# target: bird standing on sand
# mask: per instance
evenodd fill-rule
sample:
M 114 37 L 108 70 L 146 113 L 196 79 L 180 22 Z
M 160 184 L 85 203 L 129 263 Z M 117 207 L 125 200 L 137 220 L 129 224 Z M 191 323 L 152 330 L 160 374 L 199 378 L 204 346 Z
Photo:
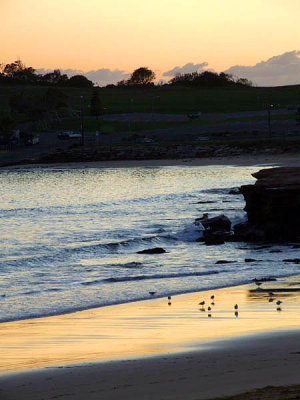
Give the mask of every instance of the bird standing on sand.
M 238 310 L 238 304 L 235 304 L 234 309 L 237 310 Z
M 215 296 L 213 295 L 210 297 L 212 301 L 213 299 L 214 301 Z
M 149 291 L 149 293 L 151 296 L 155 295 L 156 292 L 154 291 Z
M 262 285 L 262 282 L 256 281 L 255 284 L 257 285 L 257 289 L 255 290 L 259 290 L 261 285 Z
M 276 302 L 276 306 L 277 304 L 278 306 L 283 302 L 279 300 Z
M 211 318 L 213 316 L 210 314 L 208 314 L 208 317 Z
M 238 311 L 235 311 L 235 317 L 237 318 L 239 314 Z
M 270 292 L 268 292 L 269 297 L 270 296 L 274 296 L 274 294 L 271 290 Z
M 171 296 L 168 296 L 168 300 L 171 300 Z
M 211 311 L 211 307 L 209 305 L 208 310 L 209 311 Z
M 205 301 L 202 301 L 198 304 L 204 306 L 205 305 Z

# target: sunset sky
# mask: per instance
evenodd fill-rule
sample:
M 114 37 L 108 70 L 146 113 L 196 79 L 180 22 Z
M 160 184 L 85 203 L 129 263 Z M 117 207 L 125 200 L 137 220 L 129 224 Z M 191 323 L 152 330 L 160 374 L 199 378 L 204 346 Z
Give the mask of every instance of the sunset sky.
M 295 51 L 294 58 L 295 63 L 299 59 L 300 41 L 300 0 L 152 0 L 148 1 L 134 0 L 0 0 L 1 63 L 7 63 L 19 58 L 28 65 L 38 68 L 52 69 L 57 68 L 87 71 L 101 69 L 118 70 L 130 72 L 140 66 L 146 66 L 154 70 L 160 75 L 176 66 L 182 66 L 188 63 L 208 63 L 207 68 L 213 69 L 219 72 L 236 65 L 245 66 L 253 66 L 272 57 Z

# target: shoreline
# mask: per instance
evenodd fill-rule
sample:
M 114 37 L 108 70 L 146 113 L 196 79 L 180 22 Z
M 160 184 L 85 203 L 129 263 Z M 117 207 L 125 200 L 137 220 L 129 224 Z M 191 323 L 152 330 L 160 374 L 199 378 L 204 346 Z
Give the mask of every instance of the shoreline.
M 139 298 L 131 300 L 125 300 L 121 302 L 115 302 L 99 305 L 88 306 L 83 308 L 74 309 L 66 310 L 56 313 L 52 313 L 43 315 L 39 315 L 22 317 L 16 319 L 6 320 L 0 320 L 0 328 L 1 324 L 14 323 L 25 321 L 36 320 L 47 318 L 69 316 L 67 315 L 97 310 L 108 307 L 115 307 L 129 305 L 133 304 L 137 304 L 141 302 L 146 302 L 154 300 L 161 300 L 166 298 L 169 294 L 159 295 L 159 294 L 154 297 L 143 298 Z M 243 282 L 229 285 L 225 286 L 219 286 L 207 289 L 206 288 L 194 290 L 195 289 L 177 292 L 172 294 L 172 297 L 179 296 L 191 295 L 196 293 L 200 295 L 204 292 L 213 292 L 213 291 L 234 289 L 240 287 L 244 287 L 253 286 L 255 282 L 252 278 L 249 282 Z M 281 279 L 288 279 L 299 275 L 292 274 L 282 275 L 275 277 L 276 280 Z M 270 281 L 272 282 L 273 275 Z M 0 374 L 1 376 L 1 369 Z
M 178 159 L 130 160 L 126 160 L 78 162 L 30 164 L 26 164 L 6 166 L 1 167 L 2 170 L 9 169 L 14 169 L 55 168 L 121 168 L 144 167 L 162 167 L 185 166 L 220 166 L 224 165 L 231 166 L 262 166 L 266 165 L 283 166 L 300 166 L 300 156 L 294 153 L 290 154 L 280 154 L 274 155 L 270 154 L 248 155 L 244 155 L 225 157 L 186 158 Z
M 300 349 L 298 344 L 300 336 L 300 275 L 287 278 L 280 278 L 275 282 L 263 282 L 263 290 L 256 290 L 254 284 L 173 296 L 169 307 L 167 299 L 160 298 L 78 312 L 73 314 L 20 321 L 1 324 L 1 336 L 0 355 L 1 365 L 0 386 L 5 395 L 4 399 L 40 399 L 43 392 L 43 400 L 55 397 L 78 399 L 85 397 L 96 399 L 103 395 L 105 399 L 117 399 L 121 398 L 140 399 L 166 398 L 171 399 L 204 399 L 221 395 L 229 395 L 273 384 L 299 384 Z M 212 317 L 208 318 L 208 310 L 202 311 L 198 303 L 203 298 L 208 305 L 212 292 L 215 296 Z M 281 313 L 275 309 L 277 304 L 269 302 L 268 289 L 280 289 L 273 298 L 283 300 Z M 239 316 L 234 316 L 234 303 L 239 303 Z M 220 383 L 215 385 L 216 378 Z

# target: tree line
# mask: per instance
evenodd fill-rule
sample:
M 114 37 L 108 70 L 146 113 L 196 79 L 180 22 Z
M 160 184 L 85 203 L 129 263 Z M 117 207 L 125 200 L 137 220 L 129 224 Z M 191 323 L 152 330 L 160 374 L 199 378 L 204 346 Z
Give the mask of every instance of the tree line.
M 0 83 L 7 84 L 23 84 L 32 85 L 55 86 L 90 88 L 94 86 L 93 82 L 88 79 L 83 75 L 76 75 L 69 78 L 66 74 L 62 74 L 59 68 L 53 71 L 45 74 L 38 74 L 34 68 L 25 66 L 20 59 L 10 64 L 0 64 Z M 240 78 L 235 78 L 231 75 L 227 74 L 223 72 L 219 73 L 207 71 L 195 72 L 177 75 L 164 85 L 171 86 L 178 86 L 201 87 L 209 88 L 220 87 L 252 87 L 252 82 L 246 79 Z M 155 73 L 150 69 L 146 67 L 141 67 L 133 71 L 129 79 L 119 81 L 116 85 L 111 84 L 105 87 L 143 87 L 154 86 L 154 82 L 156 78 Z
M 76 75 L 69 78 L 66 74 L 62 74 L 59 69 L 53 71 L 45 74 L 38 74 L 34 68 L 30 67 L 26 67 L 21 60 L 17 60 L 12 63 L 6 64 L 0 64 L 0 83 L 4 84 L 31 85 L 53 86 L 78 87 L 82 87 L 89 88 L 93 87 L 93 82 L 88 79 L 83 75 Z

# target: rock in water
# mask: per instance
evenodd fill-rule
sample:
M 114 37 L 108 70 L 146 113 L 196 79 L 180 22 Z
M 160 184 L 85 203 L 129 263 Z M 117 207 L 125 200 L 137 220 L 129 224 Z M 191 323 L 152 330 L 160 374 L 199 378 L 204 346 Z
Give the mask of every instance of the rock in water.
M 166 253 L 166 250 L 162 249 L 164 248 L 157 248 L 147 249 L 140 251 L 137 252 L 137 254 L 159 254 Z
M 300 241 L 300 235 L 300 167 L 282 167 L 261 170 L 253 175 L 257 180 L 255 184 L 242 186 L 241 190 L 246 202 L 245 210 L 248 218 L 247 222 L 238 224 L 234 228 L 236 240 L 257 241 L 281 242 L 288 241 Z
M 228 194 L 234 195 L 238 195 L 241 194 L 240 189 L 238 188 L 234 188 L 236 189 L 231 189 Z
M 231 222 L 228 217 L 225 216 L 225 215 L 221 215 L 216 217 L 210 218 L 202 218 L 198 219 L 206 230 L 209 229 L 211 233 L 212 232 L 222 231 L 225 232 L 230 232 L 231 226 Z
M 203 217 L 199 218 L 195 220 L 195 224 L 197 225 L 201 224 L 204 229 L 203 233 L 203 237 L 196 240 L 197 241 L 203 241 L 207 245 L 215 245 L 224 244 L 226 240 L 230 240 L 232 235 L 230 230 L 231 228 L 231 222 L 228 217 L 224 215 L 216 216 L 218 217 L 208 218 L 208 214 L 204 214 Z

